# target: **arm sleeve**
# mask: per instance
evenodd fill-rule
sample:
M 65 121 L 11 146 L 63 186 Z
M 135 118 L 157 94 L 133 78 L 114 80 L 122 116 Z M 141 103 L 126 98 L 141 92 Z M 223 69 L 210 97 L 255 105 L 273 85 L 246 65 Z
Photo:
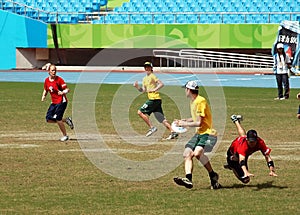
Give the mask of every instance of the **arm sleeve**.
M 197 106 L 197 110 L 196 115 L 201 117 L 205 117 L 205 112 L 206 114 L 205 108 L 206 110 L 207 106 L 206 100 L 202 100 Z
M 63 90 L 67 88 L 67 84 L 65 82 L 62 78 L 60 78 L 58 84 L 59 82 L 59 89 Z
M 270 154 L 271 153 L 271 149 L 270 148 L 266 146 L 265 142 L 261 139 L 259 141 L 259 145 L 260 151 L 261 151 L 264 156 L 265 154 L 265 156 Z

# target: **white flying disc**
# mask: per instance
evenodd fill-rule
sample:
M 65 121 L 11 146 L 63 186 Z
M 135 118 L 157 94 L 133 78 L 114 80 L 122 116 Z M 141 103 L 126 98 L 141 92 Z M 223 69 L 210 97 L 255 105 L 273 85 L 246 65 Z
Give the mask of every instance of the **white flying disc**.
M 171 127 L 173 130 L 174 131 L 178 133 L 185 133 L 187 130 L 185 127 L 177 126 L 174 121 L 171 125 Z

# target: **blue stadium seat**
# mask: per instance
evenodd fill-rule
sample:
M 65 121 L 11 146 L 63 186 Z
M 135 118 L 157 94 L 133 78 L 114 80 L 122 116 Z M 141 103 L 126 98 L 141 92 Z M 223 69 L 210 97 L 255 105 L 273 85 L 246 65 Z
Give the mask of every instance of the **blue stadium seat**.
M 171 24 L 175 22 L 175 16 L 172 14 L 167 14 L 164 16 L 166 23 L 167 23 Z
M 189 24 L 190 23 L 195 24 L 199 22 L 198 19 L 198 15 L 194 14 L 188 14 L 187 13 L 186 18 Z
M 270 18 L 271 23 L 279 23 L 283 20 L 297 20 L 297 14 L 288 15 L 289 12 L 300 12 L 300 7 L 299 0 L 251 0 L 240 0 L 236 1 L 220 0 L 147 0 L 131 0 L 123 3 L 121 7 L 114 8 L 113 12 L 162 12 L 161 16 L 143 16 L 143 14 L 132 19 L 132 23 L 140 24 L 141 23 L 151 23 L 155 20 L 155 23 L 174 23 L 174 15 L 169 16 L 167 12 L 187 12 L 186 14 L 176 15 L 176 22 L 181 23 L 244 23 L 245 19 L 238 15 L 224 15 L 222 19 L 221 12 L 285 12 L 288 14 L 272 14 Z M 26 9 L 15 3 L 6 1 L 2 1 L 3 9 L 12 12 L 30 17 L 53 22 L 50 16 L 39 16 L 38 10 L 43 10 L 49 12 L 66 12 L 70 14 L 69 17 L 63 17 L 60 19 L 64 24 L 68 21 L 75 24 L 79 21 L 85 21 L 85 12 L 91 13 L 101 11 L 103 6 L 107 8 L 108 0 L 22 0 L 14 0 L 14 2 L 25 4 L 34 8 L 34 10 Z M 246 20 L 247 23 L 269 23 L 269 15 L 262 13 L 255 16 L 249 16 Z M 195 16 L 191 16 L 190 12 L 216 12 L 216 14 Z M 122 23 L 122 19 L 108 17 L 109 23 Z M 99 21 L 94 22 L 99 23 L 104 20 L 99 18 Z M 77 19 L 74 17 L 78 14 Z M 127 23 L 128 19 L 123 22 Z
M 153 23 L 154 18 L 153 15 L 148 14 L 144 14 L 143 16 L 144 22 L 145 24 L 149 24 Z
M 176 16 L 176 23 L 182 23 L 180 24 L 184 23 L 188 23 L 188 22 L 185 15 L 180 14 Z

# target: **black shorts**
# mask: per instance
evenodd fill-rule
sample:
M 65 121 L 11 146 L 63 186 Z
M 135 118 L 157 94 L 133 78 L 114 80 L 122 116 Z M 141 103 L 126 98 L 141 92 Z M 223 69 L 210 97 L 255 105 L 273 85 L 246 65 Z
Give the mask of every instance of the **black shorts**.
M 228 164 L 237 175 L 238 179 L 243 182 L 243 179 L 242 179 L 244 175 L 244 172 L 241 167 L 239 161 L 232 160 L 232 156 L 233 156 L 232 154 L 228 149 L 227 154 L 227 162 Z M 245 165 L 248 170 L 247 160 L 248 160 L 246 157 L 245 161 Z M 235 156 L 237 156 L 236 154 Z
M 50 105 L 47 112 L 46 117 L 46 121 L 50 121 L 48 120 L 54 121 L 58 121 L 62 120 L 63 116 L 67 106 L 67 102 L 62 102 L 64 103 L 56 104 L 50 104 Z

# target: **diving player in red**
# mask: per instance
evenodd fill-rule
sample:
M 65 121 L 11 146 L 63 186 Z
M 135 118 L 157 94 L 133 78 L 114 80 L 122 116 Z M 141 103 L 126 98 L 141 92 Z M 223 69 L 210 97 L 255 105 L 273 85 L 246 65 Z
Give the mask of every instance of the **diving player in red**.
M 56 75 L 56 66 L 52 64 L 48 65 L 46 69 L 48 70 L 49 75 L 50 76 L 45 79 L 44 85 L 44 89 L 42 95 L 41 101 L 45 101 L 46 97 L 47 94 L 50 93 L 52 102 L 49 107 L 46 116 L 46 121 L 49 123 L 57 123 L 63 135 L 63 137 L 59 140 L 64 141 L 66 141 L 70 138 L 67 136 L 66 129 L 64 123 L 67 123 L 70 127 L 72 130 L 74 127 L 73 123 L 70 117 L 63 119 L 63 115 L 67 106 L 68 101 L 66 95 L 69 91 L 69 89 L 66 84 L 62 78 Z
M 271 148 L 267 147 L 263 139 L 258 136 L 256 130 L 250 130 L 246 133 L 244 129 L 240 124 L 241 116 L 233 115 L 232 114 L 231 119 L 235 125 L 239 134 L 239 136 L 232 143 L 229 148 L 227 152 L 227 165 L 224 165 L 225 168 L 232 170 L 238 179 L 242 182 L 246 184 L 250 181 L 250 177 L 254 175 L 248 171 L 248 167 L 247 163 L 250 155 L 257 151 L 261 151 L 264 156 L 270 171 L 269 174 L 271 176 L 278 176 L 275 172 L 274 162 L 272 160 L 270 156 Z

